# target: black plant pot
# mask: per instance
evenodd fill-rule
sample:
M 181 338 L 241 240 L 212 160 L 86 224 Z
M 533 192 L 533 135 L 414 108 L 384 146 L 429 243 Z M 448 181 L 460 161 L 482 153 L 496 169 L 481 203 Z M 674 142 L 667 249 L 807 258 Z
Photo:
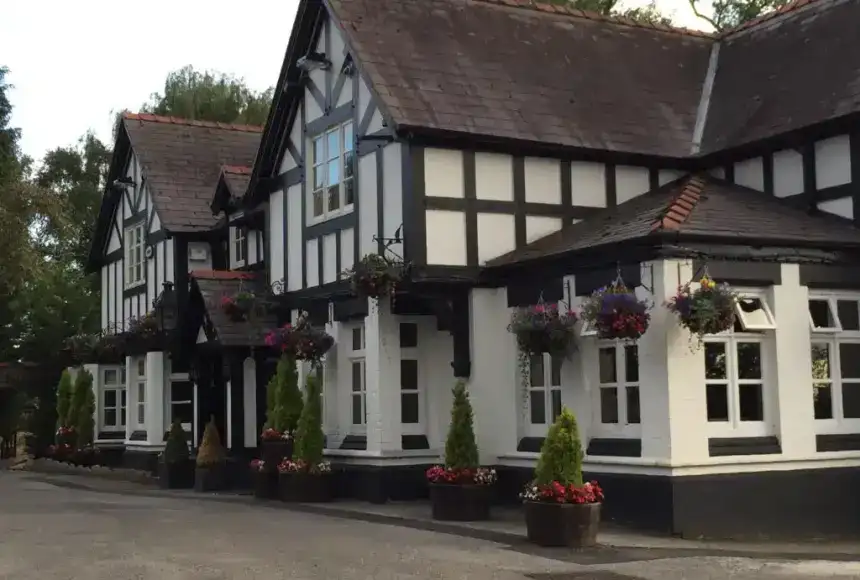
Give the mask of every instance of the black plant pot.
M 596 546 L 600 520 L 600 504 L 564 504 L 526 501 L 524 505 L 528 540 L 537 545 L 547 547 L 563 547 L 578 548 L 591 547 Z
M 277 471 L 257 471 L 252 474 L 254 487 L 254 496 L 259 499 L 279 499 L 279 494 L 278 475 Z
M 293 439 L 288 440 L 262 441 L 261 446 L 262 458 L 265 463 L 265 471 L 276 472 L 278 464 L 285 458 L 292 459 L 293 451 Z
M 194 490 L 200 492 L 220 491 L 227 489 L 227 476 L 226 463 L 223 462 L 206 466 L 196 466 L 194 477 Z
M 170 463 L 158 462 L 158 476 L 160 489 L 188 489 L 194 487 L 195 479 L 194 464 L 189 460 Z
M 433 519 L 451 521 L 480 521 L 489 519 L 492 491 L 490 485 L 429 484 L 429 490 Z
M 313 475 L 305 473 L 281 473 L 278 482 L 280 499 L 285 502 L 312 503 L 325 503 L 333 500 L 333 479 L 330 473 Z

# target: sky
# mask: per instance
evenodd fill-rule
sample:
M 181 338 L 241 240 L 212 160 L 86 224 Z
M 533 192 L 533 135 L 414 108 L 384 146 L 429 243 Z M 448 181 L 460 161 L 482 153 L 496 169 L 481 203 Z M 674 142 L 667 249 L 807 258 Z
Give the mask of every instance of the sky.
M 4 0 L 0 28 L 0 65 L 11 69 L 6 81 L 14 86 L 10 94 L 13 109 L 12 126 L 22 129 L 21 147 L 26 154 L 38 160 L 52 148 L 72 145 L 90 129 L 105 142 L 109 142 L 115 112 L 125 109 L 137 111 L 153 92 L 161 91 L 167 73 L 189 64 L 200 70 L 212 69 L 240 77 L 254 90 L 264 90 L 277 81 L 299 0 L 147 0 L 141 3 L 111 0 Z M 657 5 L 681 27 L 702 28 L 686 0 L 657 0 Z M 646 0 L 626 0 L 625 6 L 645 5 Z

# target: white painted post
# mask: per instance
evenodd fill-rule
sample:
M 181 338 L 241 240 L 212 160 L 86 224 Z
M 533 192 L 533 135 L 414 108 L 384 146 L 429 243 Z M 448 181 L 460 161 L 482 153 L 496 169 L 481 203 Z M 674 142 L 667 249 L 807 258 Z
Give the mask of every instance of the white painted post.
M 257 422 L 257 398 L 256 361 L 251 357 L 247 357 L 243 364 L 243 401 L 244 423 L 244 435 L 243 439 L 245 448 L 253 448 L 257 446 L 257 437 L 259 429 Z
M 365 358 L 367 425 L 367 451 L 372 452 L 398 450 L 402 449 L 400 414 L 400 383 L 399 364 L 400 356 L 398 318 L 391 313 L 389 300 L 371 300 L 365 323 Z
M 781 284 L 772 288 L 772 308 L 776 323 L 775 338 L 775 351 L 776 389 L 772 401 L 777 412 L 773 422 L 777 426 L 783 453 L 786 458 L 813 456 L 816 451 L 814 422 L 813 395 L 811 385 L 811 364 L 810 333 L 808 307 L 809 290 L 800 284 L 798 264 L 782 264 L 781 269 Z
M 150 352 L 146 354 L 145 365 L 146 381 L 145 396 L 145 421 L 147 432 L 147 443 L 151 445 L 162 445 L 165 430 L 164 421 L 165 368 L 165 357 L 164 352 Z
M 128 443 L 134 430 L 134 424 L 136 423 L 137 411 L 137 397 L 136 388 L 132 388 L 136 384 L 133 377 L 135 370 L 133 357 L 125 357 L 126 381 L 126 430 L 125 439 Z

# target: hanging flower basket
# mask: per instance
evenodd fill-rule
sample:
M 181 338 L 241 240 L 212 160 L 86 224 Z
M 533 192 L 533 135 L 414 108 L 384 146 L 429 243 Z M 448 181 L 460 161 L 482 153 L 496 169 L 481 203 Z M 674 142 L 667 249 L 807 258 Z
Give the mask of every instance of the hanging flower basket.
M 241 291 L 232 296 L 223 296 L 221 300 L 221 307 L 224 313 L 229 317 L 232 322 L 240 322 L 247 321 L 250 313 L 254 305 L 255 297 L 252 293 L 245 291 Z
M 316 366 L 334 343 L 334 339 L 323 329 L 313 325 L 309 320 L 306 313 L 301 313 L 295 325 L 287 324 L 269 333 L 265 339 L 266 344 L 281 353 L 291 353 L 297 360 L 312 361 Z
M 638 299 L 633 291 L 625 286 L 622 282 L 617 281 L 612 284 L 595 291 L 583 305 L 582 318 L 589 326 L 595 330 L 599 339 L 637 340 L 646 332 L 650 321 L 649 306 L 647 302 Z
M 367 254 L 351 269 L 344 273 L 350 280 L 352 292 L 358 296 L 377 298 L 387 295 L 393 295 L 397 287 L 405 277 L 406 267 L 402 261 L 391 259 L 379 254 Z
M 566 354 L 571 348 L 575 334 L 574 329 L 577 319 L 576 314 L 571 311 L 560 311 L 555 304 L 539 304 L 531 306 L 518 308 L 513 312 L 508 328 L 515 335 L 520 352 L 527 356 L 537 355 L 547 352 L 555 355 Z
M 679 288 L 678 293 L 666 303 L 668 309 L 677 315 L 681 324 L 700 339 L 705 335 L 718 333 L 731 329 L 735 321 L 737 296 L 727 284 L 718 284 L 706 274 L 699 280 L 699 288 L 692 291 L 689 284 Z
M 162 332 L 158 321 L 153 311 L 142 316 L 133 318 L 129 322 L 127 331 L 124 333 L 125 343 L 125 349 L 128 354 L 142 354 L 148 352 L 159 350 L 162 348 Z

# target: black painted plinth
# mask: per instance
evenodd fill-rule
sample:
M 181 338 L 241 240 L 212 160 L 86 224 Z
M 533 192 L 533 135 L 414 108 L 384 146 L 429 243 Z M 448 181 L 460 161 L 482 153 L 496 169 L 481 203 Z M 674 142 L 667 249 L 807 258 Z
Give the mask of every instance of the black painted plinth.
M 337 497 L 350 498 L 377 504 L 392 501 L 409 501 L 427 498 L 429 493 L 425 472 L 431 465 L 370 466 L 342 464 L 335 463 L 335 493 Z
M 278 472 L 258 471 L 253 474 L 253 488 L 254 496 L 259 499 L 279 499 Z
M 162 489 L 186 489 L 193 488 L 195 483 L 194 465 L 190 460 L 176 463 L 168 463 L 160 462 L 158 465 L 158 475 L 159 487 Z
M 492 486 L 482 485 L 429 484 L 429 492 L 433 519 L 445 521 L 481 521 L 490 519 L 490 506 L 492 498 Z
M 159 451 L 147 451 L 131 449 L 126 449 L 123 455 L 123 466 L 127 468 L 148 472 L 155 475 L 158 470 L 158 459 Z
M 194 481 L 194 485 L 195 491 L 202 492 L 220 491 L 228 488 L 228 482 L 226 464 L 225 462 L 206 466 L 197 466 L 195 470 Z
M 333 479 L 330 473 L 313 475 L 305 473 L 281 473 L 278 480 L 280 499 L 285 502 L 314 503 L 325 503 L 333 501 L 334 497 L 333 488 Z
M 596 546 L 600 520 L 600 510 L 601 504 L 563 504 L 543 502 L 525 502 L 524 507 L 528 542 L 547 547 L 586 548 Z

